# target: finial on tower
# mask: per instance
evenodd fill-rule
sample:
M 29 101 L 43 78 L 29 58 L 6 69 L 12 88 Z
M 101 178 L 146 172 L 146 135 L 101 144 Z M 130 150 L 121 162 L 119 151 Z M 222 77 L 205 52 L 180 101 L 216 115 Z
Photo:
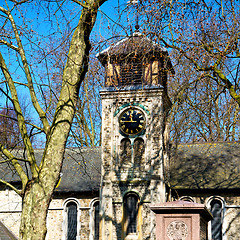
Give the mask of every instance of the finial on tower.
M 139 22 L 139 4 L 138 0 L 131 0 L 127 2 L 128 7 L 129 6 L 133 6 L 136 7 L 136 19 L 135 32 L 139 32 L 139 27 L 140 29 Z

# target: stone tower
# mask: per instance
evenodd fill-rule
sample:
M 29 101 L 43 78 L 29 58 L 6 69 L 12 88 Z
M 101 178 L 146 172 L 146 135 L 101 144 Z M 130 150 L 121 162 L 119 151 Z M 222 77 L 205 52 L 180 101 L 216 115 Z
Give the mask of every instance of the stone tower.
M 114 45 L 101 52 L 98 56 L 106 71 L 105 86 L 101 92 L 102 102 L 102 174 L 100 198 L 100 240 L 116 240 L 125 239 L 129 240 L 142 239 L 155 239 L 155 218 L 148 205 L 167 201 L 164 178 L 164 170 L 167 166 L 164 142 L 165 119 L 171 103 L 167 94 L 167 78 L 168 72 L 174 72 L 166 50 L 136 31 L 133 36 L 125 38 Z

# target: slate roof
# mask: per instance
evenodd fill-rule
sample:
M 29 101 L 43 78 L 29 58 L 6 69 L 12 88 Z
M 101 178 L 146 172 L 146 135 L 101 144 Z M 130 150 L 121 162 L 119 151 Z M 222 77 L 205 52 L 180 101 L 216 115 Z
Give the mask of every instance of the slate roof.
M 209 143 L 187 144 L 179 145 L 177 149 L 171 151 L 170 164 L 170 185 L 176 189 L 229 189 L 240 188 L 240 142 L 224 142 L 220 143 Z
M 80 192 L 99 191 L 101 175 L 101 148 L 96 147 L 94 148 L 87 148 L 77 149 L 79 148 L 71 149 L 67 149 L 65 155 L 65 160 L 64 158 L 62 173 L 63 173 L 59 187 L 55 190 L 58 192 Z
M 63 164 L 62 171 L 62 175 L 60 183 L 55 192 L 80 192 L 99 191 L 101 174 L 101 150 L 98 146 L 94 148 L 76 148 L 66 149 Z M 11 165 L 6 163 L 0 165 L 0 178 L 6 181 L 9 181 L 16 184 L 20 180 L 15 171 Z M 36 149 L 35 153 L 37 161 L 40 162 L 43 154 L 43 149 Z M 23 154 L 22 150 L 14 150 L 19 158 L 23 158 Z M 26 170 L 23 163 L 22 164 Z
M 170 186 L 176 189 L 229 189 L 240 188 L 240 142 L 224 142 L 222 143 L 209 143 L 187 144 L 179 145 L 177 149 L 171 148 L 170 164 L 170 175 L 169 182 Z M 97 147 L 93 148 L 85 148 L 79 149 L 77 148 L 67 149 L 65 153 L 65 157 L 62 170 L 63 174 L 59 185 L 56 190 L 56 192 L 80 192 L 99 191 L 101 176 L 101 148 Z M 6 164 L 0 164 L 0 177 L 6 180 L 11 180 L 13 182 L 18 182 L 19 180 L 13 170 L 9 172 L 9 166 Z M 35 153 L 38 159 L 41 159 L 43 150 L 35 150 Z
M 8 230 L 4 224 L 0 221 L 0 240 L 17 240 L 17 238 Z

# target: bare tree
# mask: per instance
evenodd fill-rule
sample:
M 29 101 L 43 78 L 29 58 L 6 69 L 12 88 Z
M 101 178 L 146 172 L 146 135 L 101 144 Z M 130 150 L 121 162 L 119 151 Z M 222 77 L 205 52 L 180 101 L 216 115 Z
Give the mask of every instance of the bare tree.
M 231 0 L 225 1 L 167 1 L 161 1 L 156 0 L 152 1 L 143 1 L 143 9 L 146 14 L 144 21 L 150 34 L 156 42 L 161 42 L 167 47 L 178 51 L 179 58 L 185 58 L 192 67 L 198 72 L 207 77 L 211 81 L 215 82 L 220 86 L 227 90 L 232 98 L 240 105 L 239 84 L 239 5 L 238 1 Z
M 99 146 L 101 142 L 101 101 L 99 91 L 102 87 L 103 78 L 101 68 L 97 60 L 93 61 L 93 59 L 90 64 L 90 68 L 85 80 L 80 89 L 80 97 L 77 106 L 76 114 L 73 123 L 71 132 L 69 138 L 69 144 L 76 144 L 79 146 Z
M 22 147 L 22 144 L 21 137 L 17 122 L 16 116 L 14 111 L 10 108 L 10 109 L 6 107 L 0 111 L 0 139 L 1 143 L 5 148 L 12 149 L 18 146 L 18 147 Z
M 216 141 L 234 141 L 239 139 L 239 130 L 240 126 L 239 115 L 239 106 L 235 100 L 231 98 L 228 92 L 224 87 L 211 80 L 206 76 L 194 71 L 185 61 L 180 61 L 175 67 L 175 77 L 170 79 L 169 84 L 169 93 L 173 103 L 169 119 L 169 124 L 171 139 L 171 141 L 176 143 Z
M 71 41 L 69 51 L 66 57 L 67 61 L 63 71 L 60 95 L 52 121 L 47 118 L 48 104 L 44 104 L 45 99 L 43 95 L 44 82 L 40 83 L 42 79 L 38 71 L 38 65 L 48 65 L 46 54 L 51 54 L 51 48 L 47 49 L 43 49 L 41 43 L 41 35 L 47 31 L 47 29 L 40 31 L 36 34 L 33 22 L 29 19 L 25 18 L 26 10 L 34 9 L 35 5 L 30 1 L 26 0 L 20 1 L 13 0 L 5 3 L 0 6 L 1 18 L 0 37 L 1 35 L 0 43 L 3 47 L 0 56 L 0 66 L 3 74 L 1 91 L 9 93 L 17 119 L 20 132 L 26 152 L 26 158 L 21 159 L 8 150 L 1 142 L 0 149 L 5 158 L 4 162 L 9 161 L 15 169 L 22 182 L 22 188 L 18 189 L 10 183 L 2 179 L 0 181 L 17 192 L 22 198 L 22 214 L 20 232 L 20 239 L 44 239 L 46 234 L 46 216 L 49 204 L 54 190 L 59 178 L 67 139 L 70 130 L 77 104 L 80 85 L 84 79 L 88 68 L 89 54 L 91 47 L 89 37 L 96 20 L 98 9 L 106 0 L 92 0 L 84 1 L 72 0 L 76 5 L 71 4 L 72 8 L 76 8 L 78 12 L 81 10 L 81 15 L 76 22 L 76 26 L 72 34 L 70 31 Z M 40 164 L 37 163 L 32 144 L 27 130 L 25 118 L 19 102 L 18 92 L 23 87 L 29 91 L 31 103 L 42 124 L 40 125 L 32 123 L 31 125 L 46 135 L 46 140 L 44 154 Z M 48 13 L 57 19 L 55 23 L 57 27 L 61 18 L 58 18 L 59 10 L 62 10 L 65 1 L 59 1 L 53 2 L 49 1 L 43 2 L 41 0 L 39 7 L 47 5 Z M 31 177 L 30 179 L 19 162 L 27 162 L 31 171 Z M 16 76 L 18 71 L 22 70 L 25 75 L 20 75 L 19 80 Z M 49 77 L 51 74 L 47 75 L 47 81 L 51 82 Z M 37 61 L 33 61 L 37 55 L 39 59 Z M 51 66 L 47 66 L 46 70 L 51 70 Z M 41 16 L 36 13 L 36 19 Z M 39 96 L 43 97 L 41 102 Z M 79 15 L 75 13 L 75 18 Z
M 239 52 L 239 15 L 240 7 L 237 1 L 198 1 L 165 0 L 161 1 L 157 0 L 141 0 L 137 1 L 129 1 L 130 5 L 119 5 L 117 20 L 109 23 L 109 28 L 121 30 L 114 36 L 120 36 L 126 34 L 131 35 L 131 31 L 134 31 L 134 25 L 139 25 L 141 33 L 147 36 L 158 44 L 168 49 L 176 73 L 168 79 L 168 91 L 173 104 L 169 118 L 169 125 L 171 140 L 176 143 L 182 142 L 211 141 L 230 141 L 239 140 L 239 130 L 240 126 L 239 115 L 239 99 L 240 89 L 239 66 L 240 61 Z
M 240 9 L 238 1 L 196 1 L 166 0 L 162 1 L 156 0 L 151 1 L 145 0 L 141 0 L 136 6 L 135 10 L 132 10 L 128 16 L 132 25 L 136 22 L 140 26 L 140 30 L 151 39 L 169 50 L 176 74 L 168 79 L 168 88 L 173 104 L 169 120 L 169 126 L 171 134 L 171 140 L 177 142 L 220 141 L 239 140 L 239 124 L 240 89 L 239 66 L 240 61 L 239 50 L 239 13 Z M 138 15 L 138 19 L 134 20 L 134 13 Z
M 103 75 L 102 68 L 95 57 L 95 53 L 94 50 L 90 59 L 89 66 L 89 70 L 82 85 L 80 86 L 79 93 L 79 98 L 76 105 L 76 110 L 68 140 L 67 147 L 100 146 L 101 130 L 101 101 L 99 92 L 103 85 L 103 81 L 104 77 Z M 59 98 L 59 92 L 61 80 L 62 75 L 58 73 L 62 70 L 60 70 L 57 74 L 53 76 L 51 93 L 46 93 L 47 99 L 52 99 L 51 107 L 49 113 L 49 118 L 52 118 L 57 102 Z M 52 93 L 52 97 L 50 96 Z M 59 50 L 62 51 L 62 49 Z

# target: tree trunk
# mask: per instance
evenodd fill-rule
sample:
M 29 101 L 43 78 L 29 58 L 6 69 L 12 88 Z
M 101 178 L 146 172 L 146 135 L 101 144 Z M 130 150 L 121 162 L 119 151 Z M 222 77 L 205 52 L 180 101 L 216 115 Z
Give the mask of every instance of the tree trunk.
M 22 201 L 22 212 L 21 219 L 20 234 L 19 238 L 23 240 L 44 240 L 47 232 L 46 223 L 46 218 L 49 205 L 51 198 L 51 193 L 46 194 L 43 187 L 37 182 L 30 182 L 27 187 L 25 194 Z

